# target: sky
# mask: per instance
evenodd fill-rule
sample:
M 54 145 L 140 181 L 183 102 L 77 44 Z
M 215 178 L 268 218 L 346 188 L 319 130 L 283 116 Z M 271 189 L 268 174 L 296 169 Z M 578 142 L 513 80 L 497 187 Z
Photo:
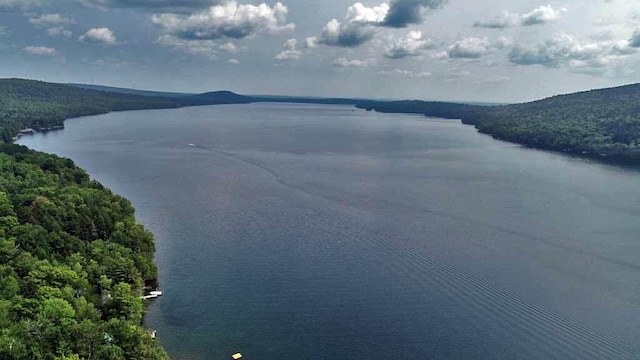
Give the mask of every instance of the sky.
M 640 82 L 640 0 L 385 0 L 355 2 L 351 0 L 284 0 L 267 2 L 244 0 L 0 0 L 0 78 L 18 77 L 57 82 L 75 82 L 166 91 L 197 92 L 229 90 L 244 94 L 277 94 L 281 95 L 501 102 L 529 101 L 557 94 Z

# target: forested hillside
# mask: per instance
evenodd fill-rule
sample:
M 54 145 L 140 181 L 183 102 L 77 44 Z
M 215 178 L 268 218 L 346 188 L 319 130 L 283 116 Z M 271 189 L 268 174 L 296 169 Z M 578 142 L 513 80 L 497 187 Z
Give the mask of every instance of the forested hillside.
M 128 201 L 111 193 L 68 160 L 8 143 L 17 132 L 26 127 L 41 129 L 62 125 L 62 121 L 69 117 L 97 114 L 109 111 L 176 107 L 181 105 L 171 100 L 101 92 L 33 81 L 9 79 L 0 81 L 0 150 L 0 359 L 32 360 L 77 359 L 168 359 L 166 353 L 141 326 L 144 309 L 141 298 L 146 283 L 156 280 L 156 268 L 153 262 L 154 248 L 153 235 L 135 222 L 134 210 Z
M 567 152 L 620 162 L 640 163 L 640 84 L 597 90 L 558 96 L 528 103 L 498 106 L 479 106 L 449 103 L 415 101 L 393 102 L 362 102 L 358 107 L 385 112 L 422 114 L 428 116 L 462 119 L 464 123 L 475 125 L 480 131 L 498 138 L 538 148 Z
M 156 278 L 156 268 L 153 262 L 154 248 L 153 236 L 134 221 L 134 210 L 128 201 L 110 192 L 67 159 L 33 151 L 18 145 L 6 144 L 0 146 L 0 359 L 167 359 L 165 352 L 140 326 L 143 314 L 142 294 L 145 282 Z
M 176 101 L 168 98 L 148 97 L 83 89 L 65 85 L 18 79 L 0 79 L 0 141 L 9 142 L 22 129 L 29 128 L 40 130 L 62 125 L 66 118 L 100 114 L 115 111 L 157 108 L 170 108 L 182 106 Z

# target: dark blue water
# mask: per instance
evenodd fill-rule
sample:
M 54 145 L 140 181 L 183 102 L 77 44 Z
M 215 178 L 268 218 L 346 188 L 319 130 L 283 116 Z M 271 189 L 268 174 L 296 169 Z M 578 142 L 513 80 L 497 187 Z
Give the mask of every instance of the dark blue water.
M 117 113 L 68 121 L 66 130 L 20 139 L 22 145 L 72 158 L 108 187 L 133 201 L 140 220 L 156 234 L 162 290 L 166 295 L 151 305 L 146 319 L 174 359 L 226 359 L 239 350 L 249 359 L 608 359 L 640 358 L 640 173 L 496 141 L 454 121 L 356 111 L 348 107 L 300 105 L 256 104 Z

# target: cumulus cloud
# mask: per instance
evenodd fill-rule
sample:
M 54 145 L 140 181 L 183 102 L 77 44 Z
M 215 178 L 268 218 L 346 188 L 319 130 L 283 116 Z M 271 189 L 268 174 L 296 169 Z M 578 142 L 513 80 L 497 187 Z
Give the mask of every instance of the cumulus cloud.
M 23 49 L 23 51 L 32 55 L 34 55 L 44 57 L 54 57 L 58 55 L 58 53 L 56 49 L 52 47 L 38 46 L 28 46 Z
M 316 37 L 309 37 L 305 39 L 304 47 L 308 49 L 312 49 L 317 47 L 319 42 L 319 39 Z
M 564 8 L 556 10 L 550 5 L 545 6 L 540 6 L 525 14 L 512 13 L 508 11 L 502 11 L 496 18 L 486 21 L 479 21 L 474 24 L 474 27 L 500 29 L 510 27 L 527 26 L 540 25 L 555 21 L 561 18 L 561 14 L 568 10 Z
M 302 53 L 297 47 L 297 39 L 288 39 L 283 45 L 284 50 L 276 55 L 275 58 L 276 60 L 283 61 L 295 60 L 299 59 Z
M 76 23 L 72 18 L 61 14 L 53 13 L 55 14 L 43 14 L 39 16 L 35 16 L 28 19 L 29 23 L 36 26 L 53 26 L 68 25 Z
M 382 75 L 397 76 L 403 76 L 413 78 L 427 78 L 432 76 L 432 72 L 417 72 L 409 70 L 395 68 L 397 69 L 393 69 L 389 70 L 387 69 L 379 71 L 378 74 Z
M 424 22 L 426 14 L 429 10 L 438 9 L 448 2 L 445 0 L 392 0 L 390 3 L 389 10 L 384 20 L 383 25 L 385 26 L 399 28 L 406 27 L 411 24 L 420 24 Z
M 230 53 L 236 53 L 238 50 L 237 46 L 231 42 L 227 42 L 217 47 L 220 49 Z
M 551 68 L 566 67 L 577 72 L 603 73 L 610 69 L 623 65 L 625 59 L 636 52 L 629 41 L 584 41 L 569 33 L 560 33 L 542 43 L 534 46 L 526 46 L 518 45 L 513 48 L 508 57 L 510 62 L 519 65 L 539 65 Z
M 539 7 L 526 14 L 522 15 L 520 19 L 522 26 L 529 26 L 543 24 L 555 21 L 560 19 L 562 13 L 568 10 L 566 8 L 562 8 L 558 10 L 554 10 L 550 5 Z
M 115 44 L 117 40 L 113 31 L 107 28 L 92 28 L 84 34 L 79 37 L 79 40 L 89 43 L 99 43 L 109 45 Z
M 344 58 L 339 58 L 335 60 L 334 59 L 333 66 L 338 67 L 344 68 L 351 67 L 361 68 L 375 66 L 376 64 L 375 60 L 371 59 L 361 60 L 351 60 Z
M 447 53 L 450 58 L 477 59 L 490 52 L 491 52 L 494 46 L 487 38 L 467 37 L 457 41 L 449 47 Z
M 390 5 L 384 4 L 374 7 L 367 7 L 360 3 L 356 3 L 348 8 L 345 16 L 342 22 L 334 18 L 325 25 L 320 36 L 306 39 L 308 47 L 313 47 L 319 44 L 344 47 L 356 47 L 372 39 L 375 33 L 373 27 L 382 23 L 387 15 Z
M 166 33 L 185 40 L 213 40 L 223 38 L 243 39 L 262 32 L 275 33 L 294 29 L 295 25 L 286 21 L 288 10 L 286 6 L 279 2 L 272 7 L 264 3 L 257 5 L 240 5 L 233 1 L 220 5 L 213 6 L 205 10 L 189 15 L 184 15 L 169 13 L 152 16 L 152 22 L 162 28 Z
M 327 23 L 318 37 L 308 37 L 306 43 L 308 47 L 314 47 L 320 44 L 343 47 L 357 47 L 373 39 L 376 33 L 376 27 L 386 27 L 401 28 L 413 24 L 423 23 L 427 10 L 440 8 L 447 0 L 392 0 L 389 4 L 383 3 L 378 6 L 368 7 L 359 2 L 349 7 L 343 21 L 333 19 Z
M 393 42 L 386 50 L 385 57 L 393 59 L 398 59 L 415 56 L 423 55 L 425 51 L 434 47 L 434 44 L 432 40 L 423 38 L 422 31 L 410 31 L 407 35 Z

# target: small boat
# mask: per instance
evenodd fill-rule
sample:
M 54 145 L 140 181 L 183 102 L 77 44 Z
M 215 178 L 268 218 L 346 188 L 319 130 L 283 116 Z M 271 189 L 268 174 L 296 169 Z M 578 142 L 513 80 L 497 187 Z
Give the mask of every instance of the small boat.
M 188 146 L 192 147 L 196 147 L 198 146 L 192 143 L 191 143 L 189 144 L 188 145 Z
M 148 295 L 143 296 L 139 297 L 144 300 L 156 299 L 157 298 L 163 295 L 163 292 L 158 290 L 154 291 L 150 291 Z
M 242 359 L 243 355 L 241 353 L 237 353 L 232 355 L 232 359 L 237 360 Z

